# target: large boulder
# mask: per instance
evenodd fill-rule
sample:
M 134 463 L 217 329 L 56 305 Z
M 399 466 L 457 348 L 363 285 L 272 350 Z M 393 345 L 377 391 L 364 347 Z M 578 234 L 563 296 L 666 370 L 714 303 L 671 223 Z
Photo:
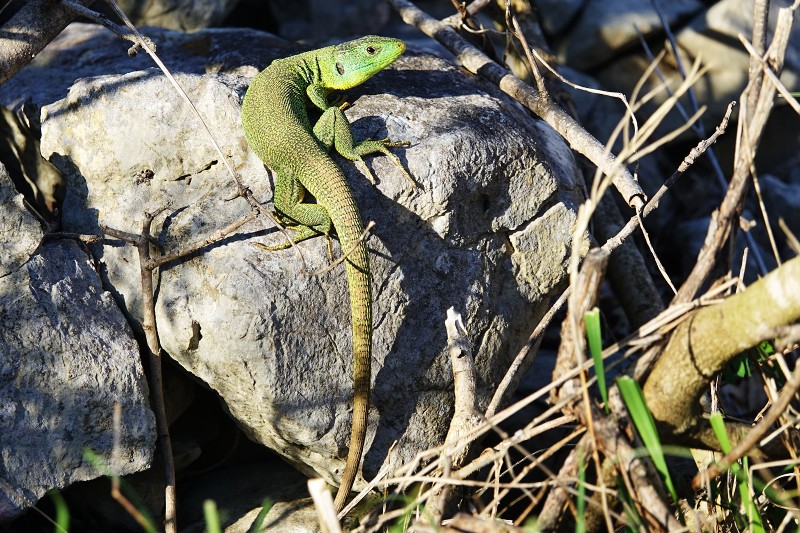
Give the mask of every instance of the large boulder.
M 122 312 L 102 283 L 91 256 L 74 240 L 50 240 L 40 245 L 42 233 L 39 223 L 23 206 L 20 194 L 16 194 L 4 168 L 0 165 L 0 232 L 4 237 L 4 252 L 0 258 L 0 520 L 11 518 L 37 502 L 47 491 L 110 473 L 124 475 L 150 467 L 155 444 L 155 421 L 148 402 L 148 389 L 143 373 L 138 346 Z M 95 463 L 85 455 L 87 450 L 98 456 Z M 114 418 L 117 405 L 121 416 Z

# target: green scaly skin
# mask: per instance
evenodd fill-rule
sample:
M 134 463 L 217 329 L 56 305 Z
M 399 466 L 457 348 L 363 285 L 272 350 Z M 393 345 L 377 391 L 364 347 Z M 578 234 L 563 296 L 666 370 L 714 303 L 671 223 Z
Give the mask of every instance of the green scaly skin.
M 349 42 L 277 60 L 255 77 L 245 96 L 242 109 L 242 124 L 248 144 L 264 163 L 277 174 L 273 203 L 281 222 L 296 229 L 295 242 L 319 235 L 330 235 L 335 228 L 343 251 L 348 253 L 345 263 L 350 295 L 354 367 L 353 421 L 346 465 L 335 501 L 336 510 L 341 510 L 352 487 L 358 470 L 365 441 L 370 390 L 372 322 L 370 271 L 366 247 L 361 238 L 363 227 L 358 208 L 341 170 L 329 156 L 328 151 L 332 146 L 344 157 L 363 164 L 362 155 L 378 152 L 391 156 L 396 164 L 401 163 L 387 148 L 406 144 L 381 140 L 366 140 L 354 145 L 350 126 L 341 108 L 328 104 L 329 91 L 350 89 L 362 83 L 394 61 L 406 48 L 402 40 L 369 36 Z M 324 113 L 312 129 L 307 113 L 308 100 Z M 302 203 L 306 190 L 316 198 L 317 204 Z M 290 243 L 265 248 L 272 250 L 286 248 Z

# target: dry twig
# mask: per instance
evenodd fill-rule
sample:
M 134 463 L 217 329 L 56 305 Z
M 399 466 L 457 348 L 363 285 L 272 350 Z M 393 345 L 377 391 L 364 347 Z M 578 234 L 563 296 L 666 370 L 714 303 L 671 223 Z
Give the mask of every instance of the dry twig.
M 571 117 L 532 87 L 528 85 L 492 60 L 482 52 L 462 39 L 452 28 L 431 17 L 406 0 L 389 0 L 405 22 L 416 27 L 448 48 L 459 60 L 465 68 L 488 79 L 494 83 L 503 91 L 535 113 L 564 137 L 573 149 L 587 157 L 605 174 L 610 176 L 616 188 L 630 206 L 637 210 L 643 206 L 646 196 L 636 180 L 612 154 L 595 138 L 584 129 Z
M 211 235 L 170 253 L 154 257 L 151 250 L 153 243 L 151 229 L 154 218 L 166 208 L 162 208 L 155 213 L 146 215 L 140 234 L 134 234 L 101 225 L 101 231 L 105 234 L 122 240 L 137 247 L 139 257 L 143 305 L 143 319 L 142 326 L 146 336 L 151 375 L 151 391 L 157 423 L 158 434 L 163 456 L 165 473 L 165 528 L 167 532 L 177 532 L 176 517 L 175 474 L 166 412 L 163 395 L 163 379 L 161 371 L 161 350 L 155 308 L 155 295 L 153 281 L 154 271 L 166 264 L 192 254 L 226 237 L 257 216 L 252 212 Z
M 746 102 L 740 112 L 739 129 L 742 134 L 738 143 L 734 164 L 734 170 L 728 191 L 720 207 L 712 217 L 705 240 L 695 265 L 673 301 L 680 303 L 691 300 L 697 293 L 708 278 L 724 245 L 735 232 L 737 224 L 749 186 L 748 180 L 755 152 L 774 103 L 775 88 L 771 79 L 757 76 L 751 78 L 742 94 L 741 101 Z M 772 43 L 766 53 L 766 60 L 775 74 L 779 74 L 783 66 L 783 61 L 794 20 L 794 13 L 800 2 L 796 2 L 793 7 L 780 9 Z M 760 42 L 765 29 L 758 21 L 754 27 L 754 41 Z M 757 12 L 761 9 L 760 2 L 755 2 Z M 746 146 L 740 139 L 746 139 Z M 754 60 L 761 69 L 760 63 Z
M 151 376 L 151 386 L 153 405 L 156 416 L 157 427 L 164 465 L 165 483 L 165 532 L 170 533 L 177 532 L 176 513 L 176 485 L 174 464 L 163 393 L 163 379 L 161 367 L 161 350 L 156 319 L 153 278 L 154 265 L 151 255 L 151 228 L 153 220 L 163 209 L 145 216 L 140 234 L 136 235 L 101 226 L 101 231 L 136 246 L 139 257 L 143 303 L 142 307 L 143 317 L 142 326 L 146 336 Z

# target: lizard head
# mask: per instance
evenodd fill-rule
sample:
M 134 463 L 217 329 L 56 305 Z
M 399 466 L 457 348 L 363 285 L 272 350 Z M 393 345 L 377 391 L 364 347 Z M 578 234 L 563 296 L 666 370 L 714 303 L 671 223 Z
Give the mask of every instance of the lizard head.
M 359 85 L 390 64 L 405 51 L 405 43 L 401 40 L 392 38 L 376 36 L 367 36 L 358 39 L 340 44 L 332 47 L 332 56 L 331 60 L 322 71 L 323 84 L 326 88 L 336 90 L 348 89 Z

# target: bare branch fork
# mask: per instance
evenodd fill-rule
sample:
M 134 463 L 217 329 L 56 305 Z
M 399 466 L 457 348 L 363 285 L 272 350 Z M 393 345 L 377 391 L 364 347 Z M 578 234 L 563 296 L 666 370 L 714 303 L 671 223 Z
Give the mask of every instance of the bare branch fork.
M 153 240 L 151 230 L 153 221 L 166 207 L 145 215 L 140 234 L 134 234 L 101 225 L 101 231 L 105 234 L 133 245 L 138 249 L 141 276 L 143 328 L 146 337 L 151 375 L 151 391 L 153 406 L 156 416 L 158 436 L 164 463 L 165 485 L 165 531 L 172 533 L 177 532 L 176 515 L 176 482 L 173 457 L 163 394 L 163 382 L 161 350 L 155 308 L 155 295 L 153 281 L 153 272 L 165 264 L 190 255 L 209 245 L 222 239 L 236 231 L 240 227 L 256 218 L 258 213 L 253 211 L 211 235 L 171 253 L 154 257 L 151 251 Z
M 750 173 L 753 166 L 754 150 L 758 145 L 769 115 L 774 103 L 776 88 L 772 78 L 759 74 L 769 65 L 770 70 L 776 74 L 780 74 L 794 19 L 794 13 L 797 7 L 797 1 L 793 7 L 780 9 L 773 39 L 768 49 L 755 49 L 766 54 L 765 65 L 758 59 L 752 59 L 750 80 L 740 99 L 744 106 L 740 113 L 739 128 L 742 135 L 737 144 L 733 175 L 726 195 L 721 205 L 712 217 L 705 240 L 692 272 L 679 290 L 673 301 L 682 304 L 692 299 L 710 276 L 724 245 L 734 234 L 749 186 Z M 753 41 L 766 44 L 766 2 L 754 2 L 755 19 Z
M 520 350 L 501 381 L 487 409 L 485 417 L 489 418 L 495 413 L 513 382 L 514 377 L 520 369 L 526 366 L 527 360 L 533 352 L 534 347 L 550 323 L 567 300 L 571 291 L 569 286 L 559 297 L 532 332 L 523 348 Z M 641 216 L 646 217 L 654 211 L 663 197 L 696 160 L 702 154 L 726 131 L 734 104 L 732 103 L 728 107 L 725 115 L 713 134 L 708 138 L 699 142 L 684 159 L 675 173 L 669 177 L 643 208 Z M 615 236 L 607 240 L 600 248 L 604 251 L 610 253 L 616 249 L 641 226 L 639 216 L 633 216 Z
M 134 245 L 138 251 L 140 267 L 143 304 L 142 305 L 143 320 L 142 325 L 146 338 L 150 365 L 152 398 L 157 424 L 157 430 L 164 463 L 165 485 L 165 531 L 172 533 L 177 532 L 176 514 L 175 471 L 163 394 L 163 380 L 161 364 L 161 350 L 156 319 L 153 280 L 153 272 L 156 267 L 153 263 L 150 250 L 151 244 L 151 228 L 153 220 L 163 209 L 157 212 L 145 215 L 141 233 L 137 235 L 101 226 L 101 232 Z

